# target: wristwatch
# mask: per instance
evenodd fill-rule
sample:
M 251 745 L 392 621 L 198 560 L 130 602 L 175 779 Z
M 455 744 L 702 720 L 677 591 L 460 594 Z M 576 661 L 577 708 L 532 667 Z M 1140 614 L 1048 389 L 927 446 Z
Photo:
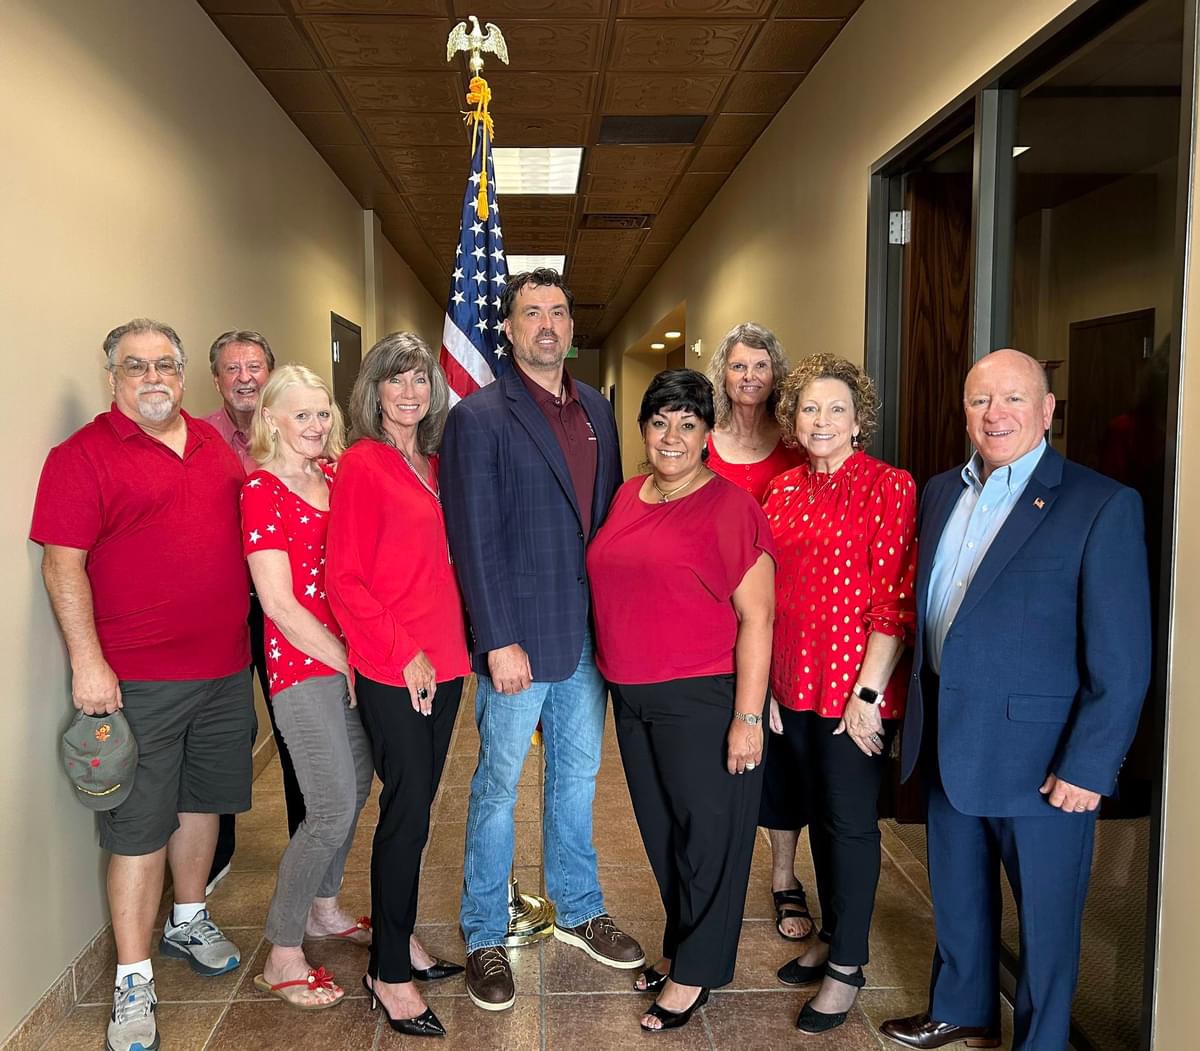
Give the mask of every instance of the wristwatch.
M 751 713 L 745 713 L 734 711 L 734 718 L 752 726 L 759 726 L 763 721 L 762 716 Z
M 884 693 L 857 682 L 851 692 L 854 696 L 867 703 L 875 705 L 881 704 L 884 699 Z

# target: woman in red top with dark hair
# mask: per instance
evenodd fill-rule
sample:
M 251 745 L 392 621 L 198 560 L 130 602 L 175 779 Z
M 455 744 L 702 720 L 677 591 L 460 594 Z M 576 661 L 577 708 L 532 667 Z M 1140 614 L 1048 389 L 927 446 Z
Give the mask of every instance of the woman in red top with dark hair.
M 701 373 L 684 369 L 659 373 L 643 396 L 639 419 L 651 472 L 624 483 L 588 552 L 599 669 L 612 686 L 618 742 L 634 809 L 666 913 L 662 960 L 639 977 L 636 988 L 660 992 L 640 1023 L 649 1032 L 682 1026 L 707 999 L 709 989 L 732 980 L 751 860 L 761 786 L 762 726 L 769 663 L 774 570 L 772 537 L 762 511 L 752 497 L 705 467 L 705 440 L 713 422 L 712 387 Z
M 910 475 L 860 451 L 873 434 L 879 401 L 872 382 L 856 364 L 827 355 L 813 355 L 795 368 L 782 385 L 777 413 L 786 435 L 807 453 L 807 462 L 773 480 L 763 504 L 779 552 L 770 690 L 780 706 L 783 733 L 771 743 L 801 775 L 792 790 L 807 799 L 811 845 L 821 906 L 822 937 L 778 973 L 783 982 L 796 985 L 823 980 L 817 995 L 805 1004 L 796 1025 L 807 1033 L 821 1033 L 842 1024 L 864 981 L 862 967 L 868 960 L 868 936 L 880 866 L 877 802 L 888 750 L 904 706 L 908 669 L 900 663 L 916 617 L 913 594 L 916 559 L 916 487 Z
M 718 346 L 707 371 L 714 388 L 715 425 L 707 438 L 708 469 L 748 491 L 760 504 L 772 478 L 804 462 L 803 453 L 785 442 L 775 413 L 780 385 L 789 370 L 783 349 L 772 331 L 750 321 L 731 328 Z M 788 764 L 788 751 L 771 749 L 764 762 L 763 786 L 758 823 L 768 830 L 772 857 L 771 887 L 778 934 L 793 942 L 807 937 L 814 929 L 804 888 L 794 870 L 799 837 L 808 820 L 803 798 L 792 790 L 800 774 Z M 769 729 L 776 734 L 783 732 L 778 703 L 772 698 L 769 703 Z
M 364 359 L 349 402 L 355 442 L 341 459 L 332 497 L 327 570 L 329 596 L 346 636 L 360 710 L 371 743 L 375 769 L 383 784 L 371 863 L 373 941 L 365 985 L 397 1031 L 420 1036 L 439 1036 L 446 1032 L 412 982 L 445 978 L 464 969 L 430 956 L 414 935 L 421 855 L 428 836 L 430 809 L 444 766 L 468 663 L 461 598 L 450 559 L 439 492 L 436 454 L 449 406 L 448 385 L 435 357 L 417 336 L 399 331 L 380 340 Z

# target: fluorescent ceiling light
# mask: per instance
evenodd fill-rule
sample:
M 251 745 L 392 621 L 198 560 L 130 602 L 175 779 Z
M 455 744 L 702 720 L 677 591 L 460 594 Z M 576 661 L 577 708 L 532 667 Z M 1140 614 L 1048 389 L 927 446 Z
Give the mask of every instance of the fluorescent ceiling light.
M 665 338 L 672 339 L 678 338 L 683 334 L 679 331 L 672 330 L 665 333 Z
M 650 344 L 651 349 L 656 350 L 660 350 L 665 349 L 665 344 L 660 342 L 655 342 Z
M 498 194 L 550 194 L 571 195 L 577 192 L 583 147 L 559 147 L 541 148 L 519 147 L 497 147 L 492 150 Z
M 565 268 L 566 255 L 533 255 L 507 254 L 506 258 L 508 273 L 515 274 L 530 271 L 541 268 L 549 268 L 555 270 L 561 275 Z
M 1028 151 L 1032 147 L 1023 145 L 1018 145 L 1013 147 L 1012 152 L 1012 156 L 1015 158 Z

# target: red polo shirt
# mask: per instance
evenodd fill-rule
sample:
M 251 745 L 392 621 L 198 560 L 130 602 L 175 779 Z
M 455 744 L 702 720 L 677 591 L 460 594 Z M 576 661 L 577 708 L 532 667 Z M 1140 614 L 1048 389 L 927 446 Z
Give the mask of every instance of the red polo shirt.
M 553 395 L 514 364 L 516 370 L 534 401 L 548 422 L 564 455 L 578 503 L 584 535 L 590 537 L 592 507 L 598 459 L 597 438 L 583 406 L 578 397 L 573 379 L 564 368 L 561 396 Z
M 224 677 L 249 666 L 248 640 L 248 577 L 240 543 L 239 494 L 244 476 L 235 455 L 212 427 L 183 413 L 188 430 L 182 459 L 113 406 L 49 453 L 40 480 L 29 537 L 36 542 L 85 550 L 96 628 L 104 657 L 120 680 L 188 680 Z

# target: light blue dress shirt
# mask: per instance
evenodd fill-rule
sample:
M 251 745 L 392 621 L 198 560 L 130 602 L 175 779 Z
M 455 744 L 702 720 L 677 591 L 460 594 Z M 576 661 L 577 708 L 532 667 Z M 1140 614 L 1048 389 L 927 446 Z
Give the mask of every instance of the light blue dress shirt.
M 930 578 L 926 616 L 926 657 L 934 672 L 940 674 L 944 642 L 976 572 L 993 541 L 1022 494 L 1046 447 L 1044 438 L 1036 447 L 1011 464 L 993 471 L 985 483 L 981 479 L 984 464 L 976 451 L 961 472 L 966 486 L 946 524 L 936 551 Z

